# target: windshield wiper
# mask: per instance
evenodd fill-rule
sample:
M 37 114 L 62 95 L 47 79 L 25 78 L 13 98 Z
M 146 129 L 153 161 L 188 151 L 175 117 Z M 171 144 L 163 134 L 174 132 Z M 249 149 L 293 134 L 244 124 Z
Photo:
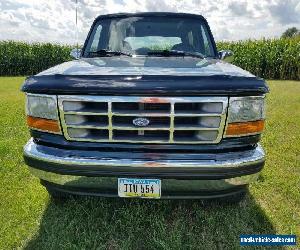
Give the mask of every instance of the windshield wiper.
M 103 49 L 96 51 L 91 51 L 87 53 L 91 56 L 105 57 L 108 56 L 117 56 L 124 55 L 132 57 L 132 54 L 126 52 L 120 51 L 115 51 Z
M 206 57 L 204 55 L 198 52 L 190 52 L 175 50 L 153 50 L 148 52 L 147 55 L 152 56 L 161 56 L 165 57 L 174 56 L 188 56 L 195 57 L 203 59 Z

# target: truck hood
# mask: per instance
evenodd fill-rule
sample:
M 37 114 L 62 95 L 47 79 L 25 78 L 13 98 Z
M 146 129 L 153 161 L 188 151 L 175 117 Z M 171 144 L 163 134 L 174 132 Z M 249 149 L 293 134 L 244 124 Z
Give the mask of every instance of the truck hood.
M 88 76 L 111 75 L 171 75 L 202 76 L 221 75 L 247 77 L 255 77 L 255 76 L 244 70 L 238 67 L 220 60 L 212 59 L 205 59 L 189 57 L 128 57 L 122 56 L 120 57 L 90 58 L 86 58 L 63 63 L 37 74 L 37 76 L 54 75 L 69 75 L 73 76 L 84 75 Z
M 189 57 L 133 57 L 120 56 L 116 57 L 92 58 L 85 58 L 64 63 L 51 68 L 26 79 L 21 91 L 33 93 L 60 94 L 80 94 L 103 95 L 141 95 L 150 96 L 159 95 L 174 96 L 187 95 L 192 96 L 213 94 L 216 95 L 241 95 L 262 94 L 268 92 L 268 88 L 263 80 L 236 66 L 216 59 L 205 59 Z

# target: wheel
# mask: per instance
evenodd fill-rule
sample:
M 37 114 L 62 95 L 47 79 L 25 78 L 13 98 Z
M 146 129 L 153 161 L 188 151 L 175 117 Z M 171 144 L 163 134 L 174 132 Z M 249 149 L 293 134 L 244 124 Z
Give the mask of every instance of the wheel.
M 224 203 L 238 203 L 244 200 L 248 191 L 248 190 L 246 187 L 245 190 L 240 191 L 242 192 L 236 193 L 234 194 L 226 197 L 220 198 L 220 201 Z
M 52 186 L 46 182 L 42 180 L 41 179 L 41 184 L 45 187 L 48 193 L 53 200 L 58 202 L 67 200 L 68 199 L 72 196 L 71 195 L 61 191 L 58 189 Z
M 213 203 L 228 204 L 233 204 L 238 203 L 244 200 L 248 192 L 248 190 L 247 186 L 246 186 L 235 192 L 231 194 L 227 195 L 223 197 L 215 198 L 206 201 L 209 203 Z

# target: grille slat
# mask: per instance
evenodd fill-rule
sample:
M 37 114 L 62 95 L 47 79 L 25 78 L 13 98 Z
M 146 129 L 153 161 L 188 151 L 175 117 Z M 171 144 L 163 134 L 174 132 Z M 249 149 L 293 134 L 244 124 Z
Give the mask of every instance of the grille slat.
M 170 113 L 163 112 L 143 111 L 134 111 L 128 110 L 125 114 L 125 112 L 112 112 L 113 115 L 118 116 L 146 116 L 155 117 L 160 116 L 169 117 L 170 115 Z
M 217 143 L 221 140 L 224 128 L 228 99 L 227 97 L 135 97 L 105 96 L 67 96 L 58 96 L 58 101 L 61 121 L 64 135 L 67 140 L 98 142 L 117 142 L 140 143 L 153 143 L 190 144 Z M 146 118 L 149 122 L 145 127 L 134 125 L 133 120 L 137 118 Z
M 101 116 L 106 115 L 107 117 L 108 113 L 106 112 L 95 112 L 81 111 L 75 112 L 77 111 L 68 111 L 63 113 L 66 113 L 64 114 L 75 115 L 88 115 Z
M 139 135 L 137 130 L 117 130 L 113 132 L 113 137 L 115 140 L 124 141 L 132 141 L 132 138 L 136 138 L 139 137 L 139 141 L 149 141 L 147 140 L 156 141 L 161 141 L 165 142 L 165 143 L 169 141 L 169 132 L 167 131 L 162 131 L 158 130 L 154 131 L 145 130 L 141 138 Z

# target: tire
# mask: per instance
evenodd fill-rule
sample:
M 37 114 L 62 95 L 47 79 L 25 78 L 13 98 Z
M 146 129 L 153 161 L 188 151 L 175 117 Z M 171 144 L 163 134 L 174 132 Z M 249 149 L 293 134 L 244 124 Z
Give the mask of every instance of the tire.
M 245 198 L 248 192 L 248 187 L 244 187 L 246 188 L 241 189 L 241 191 L 239 192 L 226 197 L 219 198 L 218 200 L 222 203 L 232 204 L 242 202 Z
M 229 195 L 222 197 L 217 198 L 209 199 L 205 201 L 204 202 L 208 204 L 218 204 L 225 205 L 236 204 L 243 201 L 245 198 L 248 192 L 248 188 L 247 187 L 243 187 L 242 189 L 237 192 L 230 195 Z
M 244 191 L 233 195 L 232 195 L 226 198 L 225 198 L 227 202 L 234 203 L 238 203 L 244 200 L 247 194 L 247 190 Z
M 48 193 L 52 200 L 53 199 L 55 201 L 60 202 L 68 200 L 71 196 L 72 195 L 59 191 L 59 190 L 54 188 L 49 185 L 46 184 L 48 183 L 44 181 L 42 180 L 41 179 L 41 184 L 45 187 Z

